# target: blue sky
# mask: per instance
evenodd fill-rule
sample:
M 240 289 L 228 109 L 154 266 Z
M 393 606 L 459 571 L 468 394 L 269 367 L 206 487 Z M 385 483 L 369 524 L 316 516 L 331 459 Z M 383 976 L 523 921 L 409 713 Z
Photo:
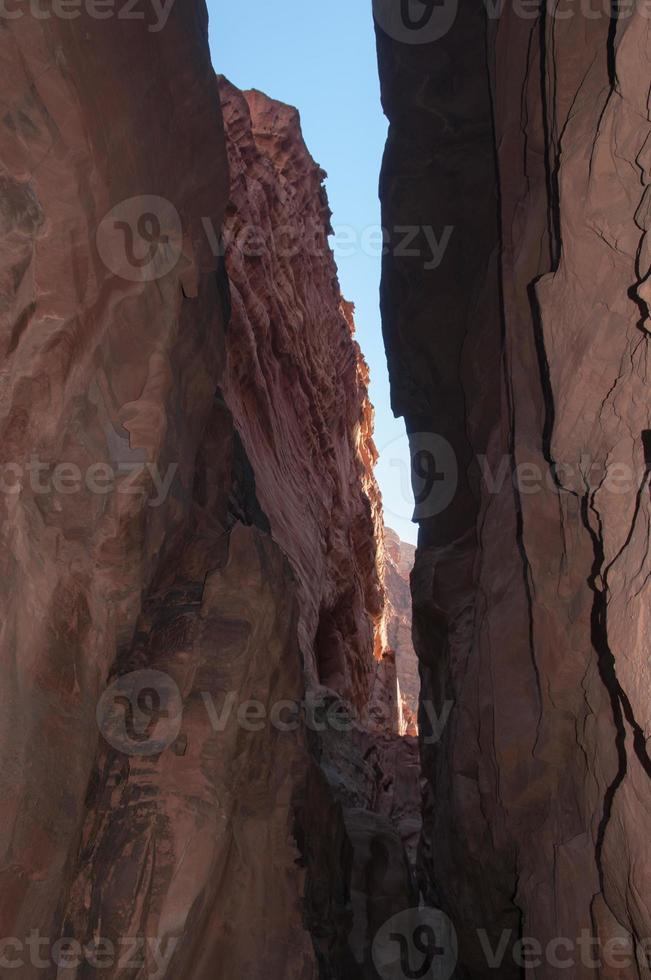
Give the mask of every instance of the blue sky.
M 384 500 L 386 522 L 406 540 L 416 542 L 416 527 L 410 520 L 413 507 L 409 484 L 409 458 L 402 420 L 395 420 L 391 411 L 386 361 L 382 340 L 379 307 L 380 258 L 370 230 L 366 246 L 361 248 L 363 231 L 380 227 L 378 180 L 387 127 L 381 108 L 371 1 L 331 0 L 325 8 L 311 0 L 282 0 L 282 4 L 259 0 L 227 4 L 224 0 L 208 0 L 212 56 L 215 69 L 241 88 L 255 88 L 299 108 L 305 140 L 314 158 L 328 172 L 327 188 L 335 228 L 341 231 L 333 242 L 343 294 L 356 305 L 357 338 L 371 367 L 371 397 L 376 409 L 376 441 L 382 457 L 377 472 Z M 344 225 L 353 229 L 360 246 L 352 249 L 344 243 Z

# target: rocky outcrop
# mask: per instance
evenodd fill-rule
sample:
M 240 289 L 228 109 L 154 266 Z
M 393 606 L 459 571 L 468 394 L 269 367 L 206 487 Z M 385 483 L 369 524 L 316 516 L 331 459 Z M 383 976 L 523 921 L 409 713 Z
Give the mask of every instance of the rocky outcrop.
M 296 628 L 297 602 L 292 572 L 281 551 L 264 531 L 236 522 L 230 534 L 217 534 L 210 508 L 194 534 L 142 608 L 134 646 L 117 670 L 127 679 L 137 671 L 161 694 L 155 675 L 171 678 L 179 701 L 177 738 L 159 751 L 145 743 L 143 758 L 123 738 L 124 711 L 118 709 L 115 722 L 101 725 L 104 737 L 89 786 L 82 840 L 62 933 L 89 945 L 100 936 L 123 954 L 131 941 L 144 936 L 133 976 L 229 977 L 243 969 L 254 977 L 273 975 L 306 978 L 315 976 L 312 942 L 303 925 L 302 898 L 305 878 L 293 832 L 298 793 L 305 779 L 307 747 L 303 731 L 291 721 L 291 705 L 301 705 L 304 691 Z M 204 444 L 211 459 L 223 451 L 222 439 Z M 109 978 L 123 975 L 118 965 L 102 969 Z M 273 722 L 278 704 L 285 706 L 281 724 Z M 83 967 L 57 975 L 88 976 Z
M 496 949 L 504 929 L 509 937 L 499 976 L 522 976 L 512 943 L 531 936 L 543 951 L 526 970 L 538 978 L 554 977 L 569 954 L 573 977 L 649 976 L 649 967 L 630 950 L 615 968 L 609 940 L 637 942 L 651 936 L 651 868 L 647 825 L 651 808 L 648 658 L 646 627 L 649 504 L 647 247 L 649 22 L 637 9 L 615 19 L 551 3 L 528 17 L 521 6 L 460 5 L 453 26 L 432 44 L 404 43 L 377 27 L 383 99 L 391 125 L 382 179 L 385 226 L 454 227 L 440 268 L 427 270 L 418 258 L 386 257 L 382 305 L 396 411 L 406 417 L 413 444 L 421 529 L 414 578 L 414 632 L 426 699 L 455 706 L 441 741 L 422 748 L 428 787 L 421 854 L 429 901 L 447 911 L 458 928 L 462 976 L 492 977 L 482 936 Z M 439 484 L 427 486 L 423 477 L 423 445 L 438 466 Z M 581 936 L 595 942 L 587 958 L 577 945 Z
M 381 502 L 372 469 L 377 455 L 372 439 L 372 411 L 367 394 L 368 370 L 353 339 L 353 309 L 341 297 L 333 255 L 329 246 L 330 213 L 323 185 L 325 174 L 312 159 L 302 139 L 298 111 L 257 92 L 241 93 L 223 79 L 220 85 L 228 141 L 232 191 L 224 229 L 226 264 L 231 285 L 232 315 L 227 344 L 228 365 L 223 390 L 257 479 L 260 501 L 275 538 L 289 558 L 297 576 L 300 598 L 299 634 L 311 685 L 321 684 L 338 692 L 361 712 L 371 700 L 378 664 L 385 648 L 384 593 L 376 544 L 382 537 Z

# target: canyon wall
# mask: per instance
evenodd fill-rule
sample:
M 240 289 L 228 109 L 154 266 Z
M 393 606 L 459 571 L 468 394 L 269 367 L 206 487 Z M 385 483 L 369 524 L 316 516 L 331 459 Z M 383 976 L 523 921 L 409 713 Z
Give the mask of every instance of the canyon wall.
M 420 535 L 413 578 L 414 633 L 423 679 L 423 697 L 454 708 L 441 740 L 421 750 L 427 789 L 420 865 L 428 900 L 452 917 L 459 936 L 459 977 L 493 977 L 486 950 L 497 949 L 504 929 L 509 938 L 498 976 L 519 978 L 524 966 L 512 953 L 519 936 L 534 937 L 544 954 L 529 956 L 527 975 L 551 979 L 570 964 L 572 977 L 648 977 L 650 964 L 628 947 L 651 936 L 651 796 L 648 604 L 649 566 L 648 229 L 650 32 L 648 19 L 637 8 L 616 19 L 553 2 L 523 13 L 524 5 L 462 4 L 438 40 L 418 44 L 418 22 L 407 37 L 392 30 L 379 2 L 377 32 L 383 103 L 391 124 L 381 185 L 385 227 L 453 228 L 441 266 L 427 270 L 421 258 L 387 255 L 381 300 L 395 411 L 405 416 L 412 440 Z M 621 968 L 603 955 L 608 943 L 624 943 Z M 437 468 L 438 482 L 424 484 L 423 452 Z M 583 933 L 597 944 L 578 958 L 577 941 Z
M 2 849 L 0 932 L 3 962 L 15 977 L 279 977 L 354 976 L 369 963 L 372 937 L 388 915 L 414 903 L 413 860 L 418 831 L 418 761 L 415 740 L 401 740 L 395 657 L 387 637 L 381 502 L 371 469 L 375 460 L 367 368 L 353 338 L 353 309 L 341 296 L 327 239 L 330 220 L 321 171 L 304 148 L 296 110 L 216 80 L 209 59 L 204 5 L 174 5 L 163 29 L 119 18 L 2 17 L 0 39 L 8 84 L 3 96 L 0 168 L 2 368 L 2 676 L 0 750 Z M 273 236 L 280 230 L 315 236 L 315 248 L 281 249 Z M 247 225 L 259 239 L 256 252 L 240 234 Z
M 103 764 L 95 712 L 110 673 L 127 661 L 148 662 L 147 653 L 133 650 L 144 599 L 170 587 L 169 565 L 191 531 L 196 463 L 215 404 L 216 379 L 222 370 L 225 280 L 207 246 L 199 220 L 205 214 L 220 225 L 228 197 L 227 167 L 219 104 L 207 49 L 205 12 L 176 6 L 165 31 L 155 34 L 120 20 L 2 19 L 0 40 L 6 84 L 3 94 L 1 170 L 2 463 L 1 722 L 2 909 L 0 935 L 24 940 L 34 928 L 51 939 L 61 934 L 70 887 L 75 876 L 84 818 L 96 799 Z M 143 217 L 151 242 L 139 241 L 131 262 L 121 225 Z M 225 525 L 230 505 L 229 422 L 226 427 L 220 522 Z M 96 893 L 120 892 L 120 869 L 114 879 L 97 875 Z M 156 844 L 143 838 L 142 857 L 134 857 L 133 870 L 152 858 Z M 152 475 L 173 476 L 171 491 L 158 493 Z M 27 961 L 15 976 L 43 975 Z M 255 552 L 253 532 L 245 532 L 241 546 Z M 125 879 L 121 889 L 126 896 L 134 885 Z

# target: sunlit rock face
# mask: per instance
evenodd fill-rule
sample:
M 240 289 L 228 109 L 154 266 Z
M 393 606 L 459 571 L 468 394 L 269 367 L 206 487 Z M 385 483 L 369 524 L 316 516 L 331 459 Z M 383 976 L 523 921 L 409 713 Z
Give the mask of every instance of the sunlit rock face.
M 585 929 L 603 951 L 610 939 L 651 936 L 650 763 L 651 712 L 647 615 L 649 596 L 648 206 L 650 123 L 648 20 L 637 11 L 615 23 L 580 13 L 523 18 L 510 3 L 496 19 L 481 7 L 460 6 L 454 26 L 435 44 L 400 43 L 377 30 L 383 98 L 391 126 L 382 180 L 385 225 L 454 226 L 441 266 L 428 270 L 421 259 L 389 255 L 384 269 L 383 310 L 395 405 L 413 433 L 441 434 L 453 449 L 459 468 L 452 504 L 440 509 L 435 491 L 421 507 L 420 543 L 413 579 L 415 641 L 423 678 L 423 698 L 455 705 L 441 742 L 422 750 L 429 785 L 421 857 L 430 900 L 451 915 L 459 932 L 461 967 L 470 978 L 492 976 L 478 929 L 495 949 L 503 929 L 547 943 L 562 936 L 574 943 L 573 977 L 615 976 L 614 967 L 584 965 L 575 944 Z M 553 959 L 543 956 L 533 973 L 544 980 L 559 975 Z M 519 977 L 522 970 L 507 950 L 499 977 Z M 650 975 L 629 956 L 626 977 Z
M 379 662 L 386 647 L 381 569 L 382 515 L 378 489 L 373 474 L 376 452 L 372 437 L 372 408 L 367 398 L 368 369 L 354 340 L 353 308 L 341 298 L 333 255 L 329 246 L 330 213 L 323 185 L 325 174 L 313 160 L 303 140 L 297 111 L 256 91 L 241 93 L 224 79 L 220 84 L 228 141 L 232 191 L 224 231 L 226 264 L 231 284 L 232 316 L 227 342 L 228 366 L 223 389 L 256 476 L 261 506 L 269 518 L 272 534 L 293 563 L 301 598 L 299 632 L 310 682 L 332 688 L 363 713 L 374 696 Z

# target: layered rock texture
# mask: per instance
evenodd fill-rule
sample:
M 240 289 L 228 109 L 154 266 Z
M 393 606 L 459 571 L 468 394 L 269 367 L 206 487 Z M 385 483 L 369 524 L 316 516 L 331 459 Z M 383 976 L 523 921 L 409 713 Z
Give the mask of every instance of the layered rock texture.
M 224 379 L 224 393 L 256 476 L 260 501 L 274 535 L 295 568 L 300 596 L 299 633 L 311 681 L 334 689 L 361 711 L 369 704 L 376 681 L 377 663 L 386 647 L 384 597 L 377 543 L 382 541 L 381 503 L 373 474 L 376 452 L 372 439 L 372 412 L 367 393 L 368 371 L 353 337 L 352 308 L 341 298 L 333 255 L 329 247 L 330 213 L 323 186 L 325 174 L 312 159 L 302 139 L 297 111 L 258 92 L 241 93 L 223 79 L 220 85 L 228 142 L 232 192 L 223 234 L 233 313 L 227 343 L 228 368 Z
M 322 173 L 306 152 L 295 110 L 215 80 L 208 53 L 204 5 L 176 5 L 162 31 L 128 19 L 2 17 L 0 43 L 5 70 L 0 165 L 2 376 L 2 520 L 0 775 L 2 830 L 0 926 L 3 962 L 16 978 L 314 978 L 371 972 L 370 943 L 385 917 L 415 902 L 413 865 L 418 828 L 418 766 L 415 740 L 401 740 L 395 654 L 389 643 L 381 504 L 373 476 L 372 410 L 367 397 L 368 372 L 353 337 L 352 307 L 342 300 L 327 240 L 329 218 Z M 274 236 L 315 234 L 315 247 L 281 248 Z M 260 240 L 257 252 L 240 233 L 248 224 Z
M 436 43 L 398 42 L 377 26 L 383 102 L 391 124 L 382 177 L 384 225 L 455 229 L 439 269 L 426 269 L 422 260 L 395 255 L 385 258 L 382 307 L 396 413 L 404 415 L 413 435 L 416 488 L 428 498 L 421 478 L 423 434 L 441 436 L 452 448 L 458 474 L 443 452 L 437 463 L 442 482 L 455 485 L 447 507 L 444 492 L 429 487 L 429 498 L 420 500 L 421 532 L 413 580 L 414 632 L 426 699 L 454 708 L 441 741 L 422 748 L 428 785 L 421 858 L 427 897 L 452 917 L 460 938 L 460 977 L 482 978 L 496 975 L 485 952 L 510 937 L 497 974 L 502 978 L 522 976 L 511 945 L 523 934 L 542 944 L 543 955 L 530 957 L 527 975 L 553 978 L 568 958 L 551 940 L 570 941 L 571 976 L 649 977 L 649 962 L 626 951 L 616 967 L 607 942 L 648 940 L 651 935 L 649 604 L 649 457 L 648 324 L 651 40 L 647 16 L 628 8 L 619 20 L 553 2 L 523 14 L 521 6 L 460 5 L 453 26 Z M 587 957 L 576 946 L 583 932 L 597 941 Z

